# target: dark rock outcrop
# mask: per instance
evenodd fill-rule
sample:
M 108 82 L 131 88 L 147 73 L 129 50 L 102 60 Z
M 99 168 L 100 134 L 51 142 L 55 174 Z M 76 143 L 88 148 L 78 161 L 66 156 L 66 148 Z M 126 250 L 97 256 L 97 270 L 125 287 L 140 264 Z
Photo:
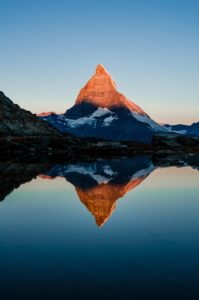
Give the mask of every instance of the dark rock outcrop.
M 29 164 L 25 163 L 17 162 L 15 163 L 0 163 L 0 183 L 1 181 L 0 190 L 0 201 L 1 201 L 9 194 L 15 189 L 19 187 L 21 185 L 27 182 L 29 182 L 39 174 L 48 170 L 49 166 L 46 164 Z
M 199 138 L 189 137 L 172 133 L 166 134 L 155 134 L 151 145 L 146 145 L 144 144 L 125 141 L 121 142 L 108 141 L 90 138 L 80 138 L 68 135 L 64 137 L 41 136 L 39 137 L 14 137 L 0 138 L 0 159 L 13 161 L 17 157 L 23 160 L 30 161 L 38 161 L 48 159 L 55 161 L 64 161 L 82 159 L 90 159 L 90 157 L 104 157 L 108 158 L 122 156 L 129 156 L 149 154 L 164 155 L 173 154 L 177 155 L 194 154 L 199 153 Z
M 3 92 L 0 92 L 0 137 L 17 136 L 56 136 L 60 135 L 58 132 L 45 122 L 37 118 L 37 116 L 28 111 L 21 109 L 18 105 L 13 103 L 9 98 L 5 96 Z

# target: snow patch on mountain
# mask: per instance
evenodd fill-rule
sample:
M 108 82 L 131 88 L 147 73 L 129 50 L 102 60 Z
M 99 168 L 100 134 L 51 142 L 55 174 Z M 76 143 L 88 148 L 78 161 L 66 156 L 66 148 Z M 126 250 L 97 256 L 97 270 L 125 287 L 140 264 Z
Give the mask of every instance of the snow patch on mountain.
M 187 130 L 175 130 L 171 127 L 173 126 L 169 126 L 165 127 L 167 128 L 169 132 L 178 133 L 178 134 L 182 134 L 182 135 L 187 133 Z
M 71 173 L 77 173 L 83 175 L 89 176 L 98 184 L 103 184 L 108 183 L 111 179 L 112 181 L 113 177 L 117 175 L 119 173 L 113 171 L 110 167 L 111 166 L 106 165 L 104 166 L 103 171 L 104 174 L 98 174 L 96 169 L 95 164 L 91 166 L 84 166 L 71 164 L 66 166 L 58 168 L 56 171 L 56 177 L 64 177 L 66 174 Z
M 110 167 L 109 165 L 105 165 L 103 169 L 104 173 L 110 176 L 116 175 L 118 173 L 114 172 L 113 171 Z
M 96 117 L 100 117 L 105 115 L 109 113 L 109 114 L 113 114 L 112 113 L 109 109 L 105 108 L 102 108 L 100 107 L 91 115 L 94 119 Z
M 64 114 L 62 114 L 58 115 L 57 120 L 57 122 L 63 126 L 68 126 L 72 128 L 76 128 L 80 127 L 84 125 L 88 125 L 95 126 L 97 119 L 102 117 L 108 114 L 115 114 L 106 108 L 99 108 L 90 115 L 76 119 L 70 119 L 66 118 Z M 116 117 L 112 117 L 110 116 L 104 120 L 104 126 L 108 126 L 113 120 L 113 119 L 117 119 Z M 43 117 L 43 120 L 48 120 L 47 118 Z
M 120 119 L 119 118 L 115 116 L 114 117 L 112 116 L 108 116 L 110 117 L 105 118 L 103 122 L 103 125 L 101 125 L 106 127 L 111 125 L 112 121 L 116 120 Z
M 153 164 L 151 163 L 147 168 L 143 169 L 142 169 L 137 172 L 132 176 L 131 180 L 136 179 L 142 177 L 144 177 L 151 173 L 155 168 Z
M 69 126 L 73 128 L 82 126 L 86 124 L 89 125 L 94 125 L 96 121 L 96 119 L 101 117 L 107 114 L 112 114 L 108 109 L 104 108 L 98 108 L 94 113 L 89 116 L 83 117 L 76 120 L 70 119 L 65 118 L 65 120 Z
M 146 123 L 154 130 L 152 131 L 156 131 L 160 132 L 158 131 L 168 132 L 168 129 L 165 127 L 160 125 L 147 116 L 142 115 L 134 112 L 131 112 L 132 116 L 136 118 L 137 120 L 141 122 Z

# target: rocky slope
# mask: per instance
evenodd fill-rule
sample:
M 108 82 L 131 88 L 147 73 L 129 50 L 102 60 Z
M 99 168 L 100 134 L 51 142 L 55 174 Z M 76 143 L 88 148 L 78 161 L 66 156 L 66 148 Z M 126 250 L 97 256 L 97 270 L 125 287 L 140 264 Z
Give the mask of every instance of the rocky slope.
M 12 102 L 9 98 L 5 96 L 3 92 L 0 92 L 0 137 L 17 136 L 53 136 L 57 135 L 58 137 L 58 132 L 42 120 L 38 119 L 36 115 L 34 115 L 30 112 L 20 108 L 20 107 Z

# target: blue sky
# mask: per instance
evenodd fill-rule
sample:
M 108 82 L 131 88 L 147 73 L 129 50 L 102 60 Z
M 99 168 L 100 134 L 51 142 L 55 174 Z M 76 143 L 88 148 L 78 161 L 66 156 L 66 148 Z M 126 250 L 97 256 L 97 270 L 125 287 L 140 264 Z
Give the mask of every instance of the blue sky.
M 73 105 L 79 91 L 93 73 L 97 64 L 102 63 L 111 74 L 120 91 L 143 108 L 151 117 L 160 122 L 179 123 L 177 122 L 190 123 L 199 119 L 199 1 L 158 0 L 128 0 L 118 1 L 62 0 L 0 0 L 0 89 L 22 107 L 34 112 L 51 111 L 63 112 L 68 108 Z

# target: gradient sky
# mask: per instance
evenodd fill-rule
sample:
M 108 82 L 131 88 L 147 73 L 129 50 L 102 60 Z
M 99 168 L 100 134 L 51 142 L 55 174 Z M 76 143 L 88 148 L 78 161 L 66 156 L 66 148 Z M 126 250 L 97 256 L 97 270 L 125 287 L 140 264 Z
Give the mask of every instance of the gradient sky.
M 36 113 L 44 111 L 50 111 L 63 112 L 68 108 L 73 105 L 79 91 L 93 73 L 97 64 L 102 63 L 111 74 L 120 91 L 143 108 L 151 117 L 160 122 L 167 123 L 190 123 L 199 120 L 199 1 L 184 0 L 124 0 L 120 1 L 106 0 L 97 1 L 81 0 L 0 0 L 0 89 L 15 102 L 24 108 Z

